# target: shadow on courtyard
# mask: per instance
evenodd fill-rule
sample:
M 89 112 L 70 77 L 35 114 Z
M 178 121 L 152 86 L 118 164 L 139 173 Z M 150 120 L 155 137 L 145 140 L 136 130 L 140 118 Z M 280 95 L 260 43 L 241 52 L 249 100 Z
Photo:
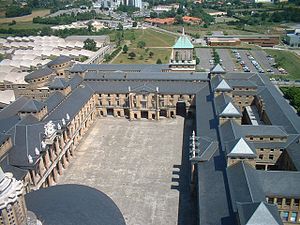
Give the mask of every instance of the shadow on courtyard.
M 178 218 L 178 225 L 196 225 L 197 217 L 196 208 L 197 210 L 196 197 L 195 193 L 191 192 L 190 180 L 191 174 L 191 167 L 189 159 L 189 138 L 192 134 L 192 130 L 195 129 L 193 123 L 194 125 L 194 119 L 185 119 L 184 124 L 183 131 L 183 135 L 182 156 L 181 165 L 173 165 L 172 178 L 172 182 L 171 189 L 179 190 L 179 195 Z

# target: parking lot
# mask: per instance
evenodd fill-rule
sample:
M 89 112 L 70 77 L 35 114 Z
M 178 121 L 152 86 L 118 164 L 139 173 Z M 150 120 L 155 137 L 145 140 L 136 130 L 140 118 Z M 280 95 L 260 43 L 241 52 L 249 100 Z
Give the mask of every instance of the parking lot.
M 225 71 L 229 72 L 233 72 L 238 70 L 235 65 L 235 63 L 232 57 L 231 56 L 230 50 L 226 49 L 218 49 L 216 50 L 220 57 L 221 62 L 222 66 L 225 70 Z
M 273 58 L 269 57 L 268 57 L 267 53 L 261 50 L 252 50 L 251 53 L 255 60 L 259 62 L 263 69 L 268 72 L 269 71 L 273 71 L 274 74 L 280 74 L 280 73 L 277 68 L 273 68 L 275 67 L 271 66 L 275 64 L 275 60 Z
M 182 166 L 182 152 L 183 146 L 188 147 L 188 136 L 191 132 L 192 120 L 184 120 L 181 116 L 175 119 L 167 119 L 159 121 L 150 121 L 146 120 L 131 122 L 125 119 L 105 118 L 97 120 L 86 136 L 76 150 L 76 154 L 69 166 L 59 178 L 59 184 L 81 184 L 96 188 L 111 197 L 123 214 L 127 225 L 172 225 L 176 224 L 185 225 L 185 224 L 194 225 L 196 216 L 191 205 L 191 195 L 189 189 L 189 181 L 188 168 Z
M 200 60 L 200 62 L 198 66 L 197 64 L 197 69 L 200 70 L 210 71 L 210 70 L 213 66 L 213 64 L 209 61 L 213 59 L 212 54 L 212 49 L 208 48 L 196 48 L 195 51 L 196 55 Z

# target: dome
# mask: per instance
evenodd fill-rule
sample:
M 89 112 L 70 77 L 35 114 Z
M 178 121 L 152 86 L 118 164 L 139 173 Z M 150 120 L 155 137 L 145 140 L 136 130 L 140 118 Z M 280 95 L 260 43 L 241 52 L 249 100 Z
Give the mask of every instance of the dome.
M 66 184 L 68 185 L 58 185 L 39 190 L 26 194 L 25 198 L 28 210 L 34 212 L 38 219 L 45 225 L 80 225 L 84 224 L 91 225 L 126 225 L 125 221 L 121 212 L 114 202 L 105 194 L 93 188 L 81 185 Z

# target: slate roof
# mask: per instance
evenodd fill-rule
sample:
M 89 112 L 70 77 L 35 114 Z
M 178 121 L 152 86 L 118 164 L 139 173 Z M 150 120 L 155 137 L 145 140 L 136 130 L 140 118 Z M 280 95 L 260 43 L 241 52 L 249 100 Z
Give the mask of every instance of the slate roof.
M 239 203 L 237 204 L 240 223 L 242 225 L 283 225 L 283 222 L 282 222 L 276 205 L 263 202 L 257 202 L 253 203 Z
M 142 72 L 161 72 L 164 70 L 168 70 L 169 68 L 169 64 L 118 64 L 74 64 L 70 70 L 68 71 L 72 72 L 76 72 L 95 71 L 113 71 Z
M 209 224 L 236 225 L 235 218 L 232 209 L 232 204 L 231 204 L 227 178 L 226 173 L 226 161 L 219 145 L 218 148 L 209 156 L 209 160 L 197 164 L 197 170 L 198 174 L 197 179 L 198 186 L 197 193 L 199 208 L 198 206 L 199 214 L 199 224 L 204 225 Z M 218 140 L 217 127 L 218 129 L 218 122 L 214 114 L 213 99 L 213 95 L 210 91 L 209 85 L 207 85 L 196 94 L 196 105 L 197 105 L 202 107 L 196 107 L 196 124 L 197 130 L 196 135 L 200 137 L 205 137 L 214 140 Z
M 282 196 L 287 197 L 300 198 L 300 172 L 298 171 L 257 171 L 257 176 L 259 179 L 262 187 L 266 196 L 278 196 L 278 197 Z
M 78 87 L 81 82 L 82 84 L 83 78 L 81 77 L 82 76 L 77 75 L 73 76 L 68 82 L 68 86 L 69 84 L 71 88 L 71 90 L 73 90 Z
M 289 145 L 286 150 L 287 153 L 292 161 L 293 164 L 298 171 L 300 171 L 300 145 L 299 143 L 296 143 Z
M 73 91 L 66 97 L 63 103 L 64 104 L 60 104 L 50 113 L 49 113 L 47 117 L 43 120 L 47 122 L 51 120 L 53 121 L 62 120 L 60 119 L 65 118 L 67 113 L 69 114 L 71 120 L 76 114 L 77 114 L 82 107 L 91 97 L 94 92 L 87 84 L 83 82 L 80 86 Z
M 227 167 L 227 174 L 229 183 L 231 199 L 233 206 L 235 212 L 237 210 L 236 203 L 241 202 L 258 202 L 265 201 L 265 195 L 260 183 L 260 181 L 257 175 L 255 168 L 254 168 L 246 162 L 242 161 Z
M 223 79 L 217 86 L 214 90 L 217 91 L 232 91 L 232 87 L 230 87 L 230 85 Z
M 87 72 L 84 78 L 86 80 L 113 80 L 117 81 L 130 80 L 153 80 L 158 81 L 162 80 L 167 81 L 198 81 L 196 80 L 203 81 L 208 81 L 208 73 L 200 72 L 191 73 L 169 72 L 139 72 L 141 73 L 129 72 L 118 71 L 112 72 L 103 72 L 99 71 L 97 72 L 93 71 L 91 72 Z
M 227 95 L 223 93 L 222 94 L 217 96 L 214 100 L 215 104 L 216 112 L 218 116 L 226 116 L 235 117 L 239 117 L 241 116 L 241 112 L 237 109 L 231 101 L 233 99 Z
M 39 151 L 42 151 L 41 147 L 41 143 L 44 132 L 44 127 L 45 123 L 41 122 L 43 123 L 39 123 L 26 125 L 21 124 L 16 126 L 14 136 L 14 146 L 10 151 L 9 156 L 9 161 L 10 165 L 17 166 L 23 168 L 30 168 L 34 167 L 39 157 L 35 152 L 35 148 L 39 149 Z M 28 156 L 30 155 L 33 159 L 33 164 L 29 163 Z
M 28 209 L 36 214 L 38 218 L 42 221 L 44 225 L 80 225 L 84 224 L 111 225 L 126 225 L 125 221 L 121 212 L 115 203 L 104 193 L 93 188 L 81 185 L 67 184 L 65 185 L 58 185 L 40 189 L 29 193 L 25 195 L 26 204 Z
M 47 98 L 44 103 L 48 106 L 47 107 L 48 113 L 49 113 L 53 110 L 62 102 L 65 97 L 61 92 L 57 91 L 56 91 Z
M 219 64 L 215 65 L 211 71 L 211 73 L 219 73 L 217 74 L 225 73 L 226 72 L 223 67 Z
M 45 104 L 36 100 L 35 100 L 29 99 L 31 100 L 28 100 L 26 104 L 24 104 L 22 108 L 18 111 L 22 112 L 26 112 L 29 113 L 34 112 L 38 112 L 47 105 L 45 105 Z
M 255 158 L 256 156 L 256 150 L 253 144 L 252 143 L 248 143 L 244 138 L 239 138 L 241 139 L 234 140 L 228 143 L 226 148 L 227 156 L 234 157 L 250 157 Z
M 54 79 L 49 86 L 49 89 L 63 89 L 67 87 L 68 85 L 67 81 L 63 78 L 56 77 L 55 79 L 54 77 Z
M 47 65 L 50 67 L 54 66 L 68 62 L 72 60 L 69 56 L 68 56 L 63 55 L 59 56 L 53 60 L 48 63 Z
M 202 82 L 179 82 L 157 81 L 121 81 L 123 82 L 115 81 L 85 81 L 85 83 L 97 93 L 118 93 L 122 94 L 129 93 L 129 91 L 128 86 L 132 90 L 138 87 L 140 87 L 146 84 L 152 86 L 150 87 L 154 87 L 155 91 L 157 86 L 159 90 L 159 93 L 164 94 L 174 94 L 178 93 L 185 94 L 194 94 L 201 90 L 202 87 L 206 85 L 206 83 Z
M 47 76 L 55 74 L 55 71 L 47 66 L 44 67 L 33 72 L 25 76 L 25 81 L 30 81 L 28 80 L 36 79 Z

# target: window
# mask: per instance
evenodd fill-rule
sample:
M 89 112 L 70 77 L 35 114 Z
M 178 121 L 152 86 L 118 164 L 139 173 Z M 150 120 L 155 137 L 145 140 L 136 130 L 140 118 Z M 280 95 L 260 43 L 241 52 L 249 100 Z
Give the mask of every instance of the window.
M 294 206 L 298 207 L 299 205 L 299 199 L 294 199 Z
M 263 147 L 262 149 L 261 147 L 260 151 L 264 151 Z
M 260 140 L 263 140 L 262 136 L 261 138 L 260 136 Z
M 259 159 L 263 160 L 261 159 L 263 159 L 263 155 L 261 155 L 263 154 L 259 155 Z
M 270 140 L 274 140 L 274 138 L 272 137 L 270 137 Z
M 268 203 L 273 204 L 274 202 L 274 198 L 270 198 L 272 197 L 268 198 Z
M 274 149 L 270 149 L 270 152 L 274 152 Z
M 270 160 L 273 160 L 274 159 L 274 155 L 270 154 L 269 157 Z
M 286 201 L 285 205 L 290 206 L 291 204 L 291 199 L 287 198 Z
M 280 214 L 282 221 L 287 222 L 288 220 L 288 215 L 289 215 L 288 211 L 282 211 Z
M 296 222 L 297 216 L 297 212 L 292 212 L 291 214 L 290 221 L 292 222 Z
M 277 198 L 277 205 L 280 205 L 281 207 L 282 203 L 282 198 Z

